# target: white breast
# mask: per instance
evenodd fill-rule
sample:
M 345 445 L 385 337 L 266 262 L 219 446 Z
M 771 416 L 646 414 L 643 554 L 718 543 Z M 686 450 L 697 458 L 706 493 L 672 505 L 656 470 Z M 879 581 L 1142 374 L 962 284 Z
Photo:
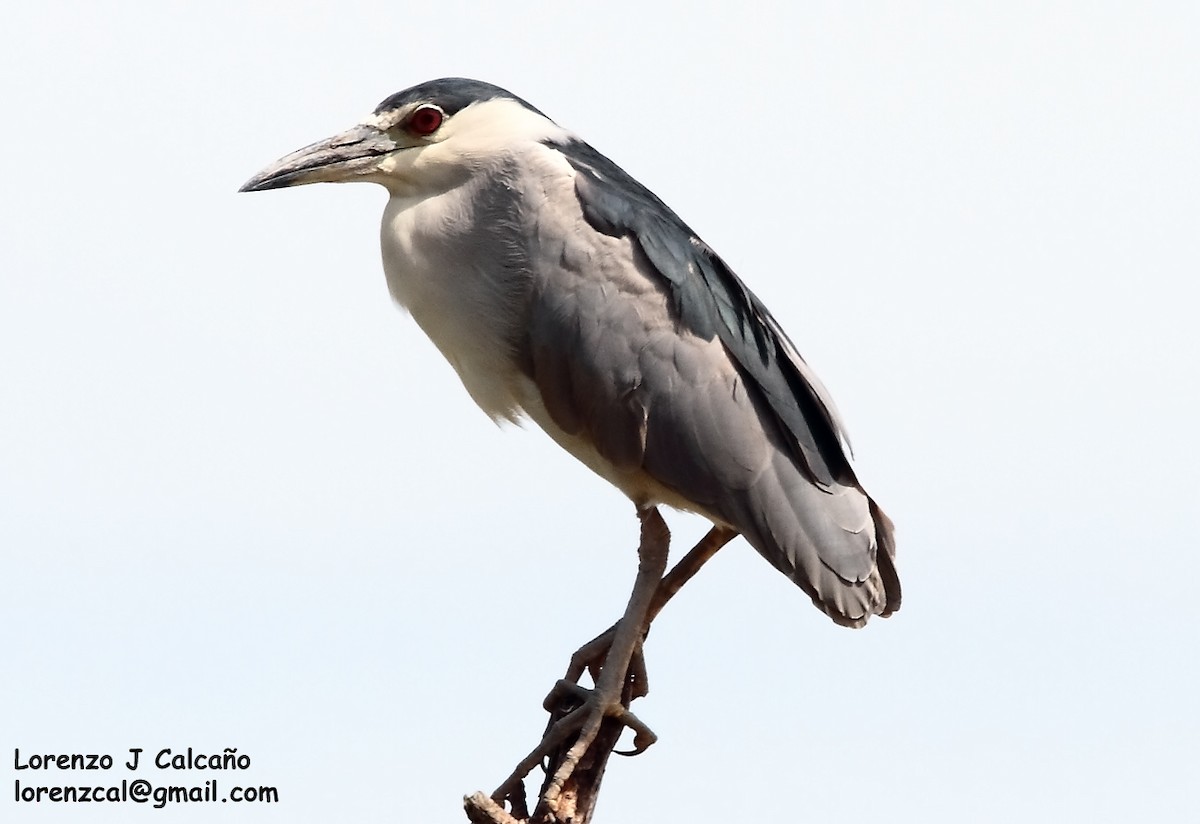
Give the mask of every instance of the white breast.
M 457 372 L 472 398 L 491 418 L 514 420 L 521 412 L 514 392 L 517 375 L 507 321 L 514 315 L 504 312 L 506 302 L 512 299 L 507 283 L 497 282 L 496 271 L 459 235 L 470 230 L 470 186 L 464 186 L 434 197 L 415 201 L 393 196 L 387 204 L 380 229 L 383 265 L 390 293 L 399 305 L 408 311 Z

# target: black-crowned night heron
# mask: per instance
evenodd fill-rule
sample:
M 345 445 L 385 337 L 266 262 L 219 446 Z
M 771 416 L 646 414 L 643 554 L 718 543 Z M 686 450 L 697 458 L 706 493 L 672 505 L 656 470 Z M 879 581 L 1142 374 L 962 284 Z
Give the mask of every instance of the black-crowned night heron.
M 381 231 L 383 265 L 391 295 L 408 310 L 455 369 L 472 398 L 493 419 L 531 418 L 566 450 L 629 496 L 642 519 L 641 567 L 632 598 L 611 642 L 593 695 L 590 725 L 605 713 L 617 714 L 631 659 L 653 615 L 680 581 L 662 582 L 668 534 L 655 506 L 662 504 L 702 514 L 715 526 L 692 554 L 698 563 L 738 533 L 840 625 L 855 627 L 900 605 L 891 523 L 857 481 L 846 455 L 842 427 L 831 398 L 767 309 L 716 254 L 658 198 L 603 155 L 521 99 L 491 84 L 465 79 L 441 79 L 415 86 L 385 99 L 361 125 L 280 159 L 244 185 L 245 192 L 320 182 L 368 181 L 389 190 Z

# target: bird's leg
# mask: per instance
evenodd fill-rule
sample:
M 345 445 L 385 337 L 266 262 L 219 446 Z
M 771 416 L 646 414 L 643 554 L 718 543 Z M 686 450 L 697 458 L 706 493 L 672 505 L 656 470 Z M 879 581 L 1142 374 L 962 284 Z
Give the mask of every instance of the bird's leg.
M 700 569 L 719 550 L 740 533 L 728 527 L 714 526 L 662 579 L 655 593 L 647 618 L 647 626 L 653 621 L 669 601 Z
M 721 526 L 714 526 L 659 582 L 644 622 L 643 641 L 653 621 L 669 601 L 699 570 L 713 555 L 737 535 L 737 531 Z M 613 626 L 581 647 L 572 656 L 564 680 L 577 683 L 585 671 L 589 672 L 595 682 L 605 656 L 613 641 L 617 625 Z M 628 678 L 632 687 L 631 700 L 648 694 L 648 681 L 640 642 L 630 663 Z M 620 754 L 637 754 L 641 749 L 636 749 L 631 753 Z
M 547 737 L 558 738 L 561 726 L 578 731 L 569 749 L 559 757 L 552 758 L 534 820 L 565 821 L 575 818 L 575 810 L 592 805 L 609 754 L 623 726 L 632 725 L 640 739 L 653 734 L 627 711 L 626 685 L 630 662 L 644 634 L 648 614 L 666 566 L 670 532 L 656 508 L 638 510 L 641 527 L 638 574 L 624 614 L 618 624 L 593 689 L 589 692 L 573 684 L 563 686 L 576 692 L 576 698 L 584 702 L 551 727 Z M 587 784 L 581 785 L 574 774 L 588 753 Z M 603 724 L 606 734 L 598 741 Z
M 596 727 L 607 718 L 618 735 L 627 726 L 635 730 L 635 745 L 649 746 L 655 735 L 626 708 L 631 698 L 626 674 L 643 637 L 647 610 L 651 606 L 667 560 L 669 532 L 657 509 L 638 510 L 641 527 L 638 574 L 624 616 L 604 637 L 604 647 L 596 656 L 604 658 L 603 665 L 596 664 L 595 689 L 589 690 L 564 679 L 556 683 L 543 704 L 551 716 L 542 739 L 490 796 L 496 802 L 508 801 L 515 808 L 524 804 L 523 778 L 548 757 L 550 762 L 543 791 L 556 786 L 555 795 L 559 795 L 570 770 L 564 771 L 557 765 L 578 764 L 582 753 L 596 738 Z M 615 736 L 603 753 L 604 760 L 616 742 Z
M 510 801 L 515 811 L 524 809 L 524 778 L 549 755 L 551 765 L 564 763 L 570 736 L 583 725 L 591 692 L 576 683 L 585 671 L 590 672 L 593 682 L 598 684 L 601 670 L 607 668 L 607 656 L 612 651 L 620 621 L 573 653 L 565 678 L 559 681 L 546 698 L 545 706 L 550 716 L 543 739 L 491 796 L 497 802 Z M 657 584 L 641 624 L 641 629 L 627 668 L 623 689 L 621 712 L 609 720 L 609 730 L 602 731 L 612 740 L 604 751 L 605 759 L 625 726 L 635 730 L 634 751 L 615 751 L 630 756 L 642 751 L 654 741 L 654 734 L 626 708 L 633 699 L 646 695 L 648 687 L 641 645 L 652 621 L 679 590 L 716 552 L 736 536 L 737 532 L 725 527 L 714 526 Z M 643 522 L 643 546 L 646 541 L 646 516 L 638 513 Z M 643 557 L 634 594 L 641 581 Z M 663 524 L 664 549 L 669 537 Z M 555 776 L 548 775 L 547 788 Z M 626 615 L 634 604 L 632 596 Z M 639 547 L 639 555 L 644 557 L 644 548 Z

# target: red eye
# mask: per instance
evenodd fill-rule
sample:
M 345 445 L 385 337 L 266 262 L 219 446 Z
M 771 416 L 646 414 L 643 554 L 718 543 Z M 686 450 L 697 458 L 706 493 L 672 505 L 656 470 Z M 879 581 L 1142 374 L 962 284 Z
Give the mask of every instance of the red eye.
M 419 136 L 426 136 L 431 134 L 439 128 L 443 121 L 444 116 L 441 110 L 432 106 L 424 106 L 419 108 L 407 119 L 407 130 Z

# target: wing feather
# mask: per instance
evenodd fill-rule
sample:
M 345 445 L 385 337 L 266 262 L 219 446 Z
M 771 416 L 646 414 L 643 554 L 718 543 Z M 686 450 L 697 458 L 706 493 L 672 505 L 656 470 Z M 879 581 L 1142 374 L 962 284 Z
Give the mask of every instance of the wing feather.
M 891 522 L 858 484 L 843 446 L 842 427 L 830 397 L 770 313 L 713 251 L 650 192 L 585 143 L 556 144 L 575 171 L 574 188 L 582 219 L 600 233 L 589 248 L 588 233 L 575 231 L 562 254 L 541 257 L 532 274 L 527 368 L 555 425 L 590 444 L 619 472 L 643 472 L 711 519 L 736 527 L 763 556 L 805 590 L 817 606 L 839 623 L 858 627 L 872 614 L 891 614 L 900 604 Z M 548 212 L 538 220 L 564 220 L 562 215 Z M 538 236 L 563 235 L 539 229 Z

